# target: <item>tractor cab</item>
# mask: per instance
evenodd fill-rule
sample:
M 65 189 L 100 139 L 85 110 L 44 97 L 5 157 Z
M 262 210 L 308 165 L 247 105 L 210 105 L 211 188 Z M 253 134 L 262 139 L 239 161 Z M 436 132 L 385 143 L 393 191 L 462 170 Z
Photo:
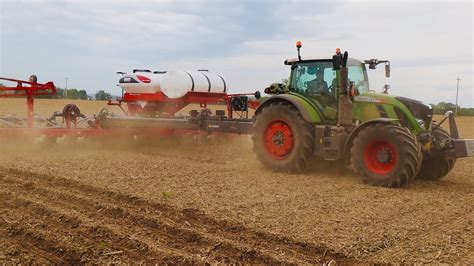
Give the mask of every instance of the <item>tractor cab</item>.
M 337 71 L 333 69 L 332 59 L 294 59 L 286 60 L 284 64 L 291 65 L 291 73 L 288 85 L 289 92 L 290 91 L 305 95 L 316 100 L 323 108 L 328 107 L 337 108 L 338 98 L 339 93 Z M 369 82 L 366 69 L 364 63 L 358 60 L 350 58 L 347 63 L 348 69 L 348 77 L 350 82 L 353 82 L 358 94 L 369 92 Z
M 302 58 L 300 54 L 301 42 L 298 41 L 296 45 L 298 53 L 298 58 L 288 59 L 283 63 L 291 66 L 291 72 L 286 91 L 304 95 L 314 101 L 314 103 L 323 114 L 329 121 L 335 121 L 337 118 L 337 114 L 339 107 L 339 97 L 341 93 L 339 86 L 340 82 L 340 73 L 334 68 L 333 59 L 325 58 Z M 367 64 L 370 69 L 376 69 L 377 65 L 383 63 L 385 64 L 385 73 L 386 77 L 390 77 L 390 62 L 387 60 L 372 59 L 363 61 L 351 58 L 347 58 L 347 86 L 342 93 L 353 97 L 370 92 L 369 83 L 366 67 Z M 389 86 L 386 84 L 384 93 L 387 93 Z M 341 55 L 338 47 L 335 53 Z

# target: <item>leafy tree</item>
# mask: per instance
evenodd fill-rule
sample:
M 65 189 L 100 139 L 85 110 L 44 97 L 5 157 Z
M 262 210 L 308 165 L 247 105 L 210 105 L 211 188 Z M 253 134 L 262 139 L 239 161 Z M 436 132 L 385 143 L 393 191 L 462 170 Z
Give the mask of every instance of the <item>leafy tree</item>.
M 78 99 L 78 90 L 73 88 L 72 89 L 68 89 L 66 93 L 65 91 L 65 97 L 68 99 Z
M 87 93 L 85 90 L 79 90 L 77 95 L 78 99 L 85 100 L 89 99 L 88 98 Z
M 456 104 L 447 102 L 441 102 L 437 104 L 431 104 L 433 111 L 434 114 L 442 115 L 448 111 L 452 111 L 454 112 L 456 108 Z M 458 105 L 458 115 L 463 116 L 474 116 L 474 108 L 462 108 L 462 107 Z
M 458 115 L 465 116 L 474 116 L 474 108 L 462 108 L 458 110 Z
M 111 100 L 112 98 L 111 94 L 106 92 L 103 90 L 99 90 L 95 95 L 95 99 L 97 100 L 101 100 L 103 101 L 107 100 Z

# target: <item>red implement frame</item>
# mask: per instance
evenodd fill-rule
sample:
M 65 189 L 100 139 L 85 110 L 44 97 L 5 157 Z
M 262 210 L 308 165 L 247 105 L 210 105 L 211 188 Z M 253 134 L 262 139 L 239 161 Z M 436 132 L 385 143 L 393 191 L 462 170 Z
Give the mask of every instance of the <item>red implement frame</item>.
M 16 83 L 16 86 L 0 86 L 0 98 L 5 98 L 26 97 L 27 101 L 27 127 L 0 127 L 0 137 L 37 136 L 43 135 L 49 137 L 74 136 L 72 137 L 95 136 L 126 135 L 141 134 L 153 136 L 166 136 L 207 134 L 209 129 L 196 128 L 192 127 L 188 128 L 181 128 L 182 122 L 175 125 L 171 124 L 167 127 L 158 126 L 154 127 L 147 126 L 135 128 L 122 127 L 104 128 L 96 121 L 94 125 L 89 128 L 71 128 L 67 127 L 63 128 L 51 127 L 34 127 L 34 97 L 41 95 L 53 95 L 57 92 L 53 82 L 49 82 L 42 84 L 36 82 L 36 77 L 32 76 L 31 81 L 20 80 L 0 77 L 0 82 L 4 81 Z M 178 99 L 173 99 L 166 97 L 163 93 L 145 94 L 133 94 L 125 93 L 123 99 L 120 99 L 116 102 L 109 101 L 108 105 L 117 105 L 128 115 L 135 115 L 149 111 L 137 108 L 137 102 L 144 101 L 152 104 L 150 111 L 156 111 L 168 114 L 167 118 L 173 117 L 176 113 L 187 105 L 192 103 L 199 104 L 203 109 L 209 104 L 221 104 L 226 105 L 229 116 L 232 119 L 232 110 L 231 103 L 232 97 L 235 97 L 254 94 L 237 94 L 215 93 L 190 92 L 183 97 Z M 225 134 L 226 130 L 240 134 L 244 125 L 249 119 L 237 120 L 229 120 L 218 121 L 214 120 L 204 120 L 213 125 L 219 124 L 218 128 L 223 128 L 220 132 L 216 129 L 212 134 Z M 259 105 L 258 100 L 248 100 L 248 107 L 255 110 Z
M 0 77 L 0 81 L 2 80 L 17 83 L 15 87 L 0 86 L 0 98 L 26 97 L 27 101 L 27 126 L 32 129 L 33 125 L 34 101 L 34 96 L 43 95 L 52 95 L 56 94 L 56 88 L 52 82 L 48 82 L 45 84 L 41 84 L 36 82 L 20 80 Z
M 157 92 L 155 93 L 125 93 L 122 99 L 120 99 L 116 102 L 109 101 L 108 105 L 112 105 L 119 106 L 126 115 L 135 115 L 144 111 L 145 110 L 138 110 L 135 104 L 141 101 L 155 104 L 152 109 L 152 111 L 158 111 L 167 113 L 171 116 L 173 116 L 187 105 L 192 104 L 200 104 L 201 107 L 207 107 L 208 104 L 222 104 L 227 106 L 228 116 L 232 119 L 232 111 L 230 105 L 231 97 L 254 95 L 253 93 L 239 94 L 214 93 L 198 92 L 189 92 L 184 96 L 180 98 L 168 98 L 163 92 Z M 252 109 L 257 109 L 260 104 L 258 100 L 248 100 L 248 107 Z M 121 103 L 127 103 L 126 109 Z

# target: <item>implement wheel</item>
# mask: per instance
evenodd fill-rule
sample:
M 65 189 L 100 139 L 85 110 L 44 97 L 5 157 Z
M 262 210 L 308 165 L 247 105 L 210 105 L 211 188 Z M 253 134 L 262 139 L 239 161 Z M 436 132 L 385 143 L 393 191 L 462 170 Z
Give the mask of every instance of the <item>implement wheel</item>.
M 313 152 L 314 140 L 312 127 L 309 123 L 305 122 L 298 110 L 289 104 L 282 102 L 277 102 L 269 105 L 263 109 L 261 113 L 257 115 L 254 125 L 252 138 L 255 151 L 259 160 L 263 163 L 264 166 L 272 170 L 295 173 L 300 172 L 306 169 L 310 158 Z
M 421 150 L 419 145 L 415 136 L 405 128 L 391 124 L 382 123 L 368 126 L 360 131 L 354 140 L 351 150 L 351 161 L 355 170 L 362 175 L 364 181 L 369 184 L 378 186 L 389 187 L 401 187 L 406 185 L 410 180 L 414 178 L 420 169 L 421 161 Z
M 437 180 L 447 175 L 453 168 L 455 164 L 456 159 L 449 159 L 445 158 L 444 154 L 441 149 L 435 147 L 431 150 L 423 154 L 423 159 L 420 171 L 416 177 L 417 178 L 427 180 Z M 437 143 L 443 143 L 445 140 L 450 138 L 449 133 L 439 127 L 432 132 L 435 139 L 434 141 Z

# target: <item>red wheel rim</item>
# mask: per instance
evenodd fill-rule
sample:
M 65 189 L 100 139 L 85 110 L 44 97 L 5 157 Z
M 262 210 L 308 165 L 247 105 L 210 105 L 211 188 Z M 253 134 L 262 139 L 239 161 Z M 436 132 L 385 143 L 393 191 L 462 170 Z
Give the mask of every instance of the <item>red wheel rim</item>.
M 397 154 L 394 146 L 390 143 L 384 140 L 376 140 L 369 143 L 366 147 L 364 153 L 364 160 L 367 167 L 371 172 L 378 174 L 386 174 L 391 172 L 395 166 L 397 159 Z
M 280 120 L 275 120 L 270 123 L 267 128 L 265 134 L 265 140 L 264 138 L 266 148 L 268 152 L 273 158 L 278 159 L 282 159 L 286 157 L 291 151 L 293 147 L 293 134 L 290 126 L 286 123 Z

